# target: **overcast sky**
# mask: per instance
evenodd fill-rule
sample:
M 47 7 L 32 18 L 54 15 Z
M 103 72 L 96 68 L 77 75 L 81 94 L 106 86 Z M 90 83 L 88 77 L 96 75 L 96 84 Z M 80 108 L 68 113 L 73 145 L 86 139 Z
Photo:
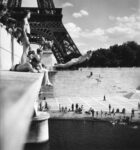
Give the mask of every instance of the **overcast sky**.
M 91 50 L 95 50 L 98 48 L 106 48 L 114 44 L 122 44 L 122 43 L 127 41 L 134 40 L 140 44 L 140 0 L 54 0 L 55 6 L 58 7 L 63 7 L 63 22 L 65 26 L 81 52 L 83 53 L 91 49 Z M 23 0 L 22 6 L 37 6 L 37 4 L 36 0 Z

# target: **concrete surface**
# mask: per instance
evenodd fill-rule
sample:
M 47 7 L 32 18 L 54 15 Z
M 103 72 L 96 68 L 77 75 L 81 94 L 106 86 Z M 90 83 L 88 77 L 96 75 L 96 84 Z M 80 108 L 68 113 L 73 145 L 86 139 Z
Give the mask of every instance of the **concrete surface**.
M 26 139 L 33 112 L 34 102 L 37 100 L 39 91 L 41 86 L 43 75 L 44 74 L 34 73 L 24 73 L 14 72 L 4 71 L 0 71 L 0 140 L 1 150 L 22 150 L 23 146 L 26 141 Z

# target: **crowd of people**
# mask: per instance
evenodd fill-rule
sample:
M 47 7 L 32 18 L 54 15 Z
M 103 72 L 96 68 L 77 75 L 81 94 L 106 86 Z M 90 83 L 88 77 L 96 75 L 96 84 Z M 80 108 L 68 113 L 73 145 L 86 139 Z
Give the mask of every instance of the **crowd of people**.
M 118 123 L 123 124 L 121 123 L 126 124 L 128 124 L 135 116 L 135 111 L 138 111 L 132 108 L 131 113 L 129 115 L 126 113 L 126 109 L 124 108 L 123 107 L 121 111 L 119 108 L 116 108 L 116 109 L 111 106 L 111 104 L 108 105 L 108 111 L 98 110 L 98 111 L 91 107 L 90 106 L 89 110 L 84 109 L 84 105 L 79 105 L 78 103 L 74 104 L 71 104 L 71 107 L 64 106 L 60 104 L 59 105 L 59 112 L 62 113 L 66 114 L 67 113 L 72 112 L 76 114 L 85 114 L 92 117 L 93 118 L 108 118 L 108 117 L 113 119 L 116 120 L 112 122 L 112 124 L 116 124 Z M 38 107 L 39 107 L 38 110 L 41 111 L 49 111 L 49 106 L 48 106 L 46 98 L 45 98 L 41 100 L 40 101 Z M 140 103 L 138 103 L 138 110 L 140 110 L 139 105 L 140 107 Z
M 0 26 L 4 27 L 7 31 L 9 33 L 13 36 L 12 37 L 16 38 L 18 43 L 21 44 L 23 43 L 23 38 L 24 38 L 22 30 L 22 26 L 20 26 L 18 22 L 13 18 L 11 16 L 9 10 L 5 7 L 7 6 L 1 5 L 0 6 Z

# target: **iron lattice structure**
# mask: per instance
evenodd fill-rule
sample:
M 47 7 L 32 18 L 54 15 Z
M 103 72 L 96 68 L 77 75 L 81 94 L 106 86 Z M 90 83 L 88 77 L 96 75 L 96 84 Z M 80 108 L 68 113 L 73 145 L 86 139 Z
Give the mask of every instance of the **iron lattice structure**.
M 7 0 L 7 6 L 10 10 L 11 12 L 11 16 L 16 19 L 20 22 L 24 11 L 27 9 L 31 11 L 32 13 L 30 21 L 31 29 L 31 40 L 30 38 L 31 43 L 40 43 L 42 37 L 44 37 L 50 40 L 52 40 L 54 41 L 54 45 L 53 46 L 52 51 L 58 63 L 65 63 L 72 59 L 72 58 L 76 58 L 80 56 L 81 56 L 81 54 L 64 26 L 62 22 L 62 17 L 63 17 L 61 8 L 55 8 L 55 6 L 53 0 L 37 0 L 38 6 L 38 8 L 27 8 L 21 7 L 22 0 Z

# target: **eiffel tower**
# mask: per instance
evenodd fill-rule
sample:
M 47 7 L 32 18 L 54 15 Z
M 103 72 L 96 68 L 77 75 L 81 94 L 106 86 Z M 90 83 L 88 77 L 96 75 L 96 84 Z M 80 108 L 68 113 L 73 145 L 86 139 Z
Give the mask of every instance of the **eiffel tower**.
M 32 14 L 31 17 L 30 21 L 31 29 L 31 37 L 30 42 L 33 43 L 40 43 L 42 37 L 44 37 L 50 40 L 52 40 L 54 41 L 54 45 L 53 46 L 52 51 L 58 63 L 65 63 L 72 59 L 72 58 L 76 58 L 80 56 L 81 56 L 81 54 L 78 49 L 74 42 L 67 31 L 62 22 L 63 15 L 62 14 L 62 8 L 55 8 L 55 6 L 53 0 L 37 0 L 38 8 L 28 7 L 21 7 L 22 1 L 23 0 L 2 0 L 4 4 L 8 7 L 11 13 L 11 16 L 20 22 L 24 11 L 26 10 L 30 10 Z

